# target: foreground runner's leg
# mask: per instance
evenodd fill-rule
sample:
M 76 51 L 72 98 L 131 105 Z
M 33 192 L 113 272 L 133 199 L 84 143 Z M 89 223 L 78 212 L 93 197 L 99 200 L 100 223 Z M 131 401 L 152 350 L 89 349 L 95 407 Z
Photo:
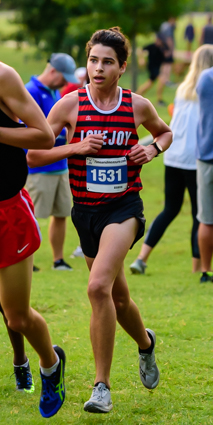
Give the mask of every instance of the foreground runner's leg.
M 91 269 L 88 288 L 88 293 L 92 308 L 92 312 L 90 332 L 95 361 L 96 370 L 95 385 L 99 383 L 104 383 L 109 390 L 110 384 L 109 378 L 113 352 L 117 314 L 124 328 L 133 338 L 141 348 L 146 350 L 150 347 L 151 342 L 142 322 L 138 309 L 130 298 L 126 280 L 123 271 L 123 261 L 137 233 L 138 225 L 136 218 L 131 218 L 120 224 L 116 223 L 111 224 L 105 227 L 101 236 L 98 254 L 95 259 L 86 258 L 88 266 Z M 94 400 L 98 392 L 93 390 L 92 398 L 84 405 L 85 410 L 93 412 L 97 406 L 94 406 Z M 103 405 L 103 413 L 107 406 Z M 104 393 L 103 398 L 105 397 L 106 390 Z M 109 409 L 111 411 L 111 402 Z

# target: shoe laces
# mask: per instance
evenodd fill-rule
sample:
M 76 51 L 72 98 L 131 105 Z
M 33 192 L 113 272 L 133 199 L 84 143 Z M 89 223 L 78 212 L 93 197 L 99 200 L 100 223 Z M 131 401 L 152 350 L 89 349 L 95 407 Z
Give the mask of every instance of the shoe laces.
M 139 359 L 145 363 L 146 367 L 146 369 L 151 369 L 153 366 L 154 361 L 152 353 L 150 354 L 141 353 L 140 355 L 139 353 Z
M 32 376 L 30 371 L 29 368 L 23 367 L 15 367 L 14 373 L 11 376 L 15 375 L 16 379 L 17 385 L 23 387 L 23 388 L 27 388 L 27 386 L 31 386 L 33 384 L 32 381 Z
M 106 385 L 104 383 L 100 383 L 99 385 L 94 387 L 93 392 L 93 398 L 94 396 L 97 400 L 101 401 L 104 397 L 106 394 Z
M 54 372 L 50 377 L 43 375 L 42 376 L 42 398 L 44 401 L 53 400 L 55 397 L 55 381 L 56 373 Z

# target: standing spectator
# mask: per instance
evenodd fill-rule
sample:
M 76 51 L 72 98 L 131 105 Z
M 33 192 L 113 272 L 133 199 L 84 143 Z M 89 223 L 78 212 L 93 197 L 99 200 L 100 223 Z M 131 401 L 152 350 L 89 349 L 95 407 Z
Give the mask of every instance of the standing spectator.
M 87 80 L 87 71 L 85 67 L 79 67 L 81 68 L 77 68 L 75 72 L 75 77 L 77 78 L 78 82 L 76 83 L 68 83 L 63 87 L 61 91 L 61 95 L 62 97 L 67 94 L 82 87 L 86 84 Z
M 28 193 L 24 188 L 28 172 L 25 153 L 23 149 L 51 149 L 54 143 L 53 134 L 40 109 L 26 90 L 21 79 L 14 69 L 0 62 L 0 69 L 0 198 L 0 284 L 1 304 L 8 326 L 12 331 L 24 336 L 37 353 L 40 359 L 40 371 L 42 383 L 42 388 L 39 407 L 41 415 L 46 418 L 55 415 L 62 405 L 65 398 L 64 376 L 65 362 L 65 352 L 58 346 L 53 347 L 47 325 L 41 315 L 30 306 L 30 299 L 33 263 L 33 253 L 40 247 L 40 235 L 39 228 L 33 213 L 33 205 Z M 19 124 L 18 119 L 27 125 Z
M 63 258 L 63 248 L 65 239 L 66 227 L 66 217 L 70 215 L 71 199 L 69 185 L 67 159 L 63 159 L 52 164 L 45 166 L 33 168 L 29 168 L 29 173 L 27 181 L 27 188 L 35 206 L 35 214 L 37 218 L 46 218 L 51 216 L 49 227 L 49 238 L 53 254 L 53 270 L 72 270 L 69 264 L 66 263 Z M 25 84 L 27 89 L 39 105 L 46 117 L 53 106 L 61 97 L 58 89 L 62 87 L 67 82 L 77 83 L 78 81 L 74 74 L 76 66 L 72 57 L 63 53 L 53 53 L 46 67 L 41 75 L 32 77 L 29 83 Z M 63 128 L 56 140 L 55 146 L 66 145 L 66 130 Z
M 195 152 L 197 140 L 197 128 L 199 117 L 199 109 L 196 91 L 196 83 L 202 70 L 213 66 L 213 46 L 205 45 L 197 49 L 193 56 L 189 71 L 184 81 L 177 90 L 173 116 L 170 126 L 173 133 L 173 143 L 164 154 L 165 174 L 165 205 L 163 210 L 155 219 L 150 226 L 138 257 L 135 262 L 130 265 L 130 269 L 132 273 L 143 274 L 147 266 L 147 261 L 152 251 L 163 235 L 169 225 L 179 213 L 182 205 L 186 188 L 188 189 L 190 197 L 193 224 L 191 232 L 192 262 L 192 272 L 200 271 L 200 257 L 197 236 L 199 223 L 196 217 L 197 213 L 197 204 L 196 159 Z
M 164 40 L 169 49 L 164 52 L 165 57 L 164 61 L 161 67 L 158 90 L 158 99 L 159 97 L 158 104 L 160 106 L 166 106 L 166 103 L 162 98 L 165 85 L 170 85 L 174 84 L 170 82 L 170 77 L 172 66 L 173 61 L 174 63 L 174 58 L 175 38 L 174 33 L 176 26 L 176 18 L 174 17 L 170 17 L 167 21 L 163 23 L 160 27 L 159 33 Z
M 195 32 L 194 27 L 192 21 L 192 17 L 190 17 L 189 22 L 185 29 L 184 36 L 185 41 L 186 39 L 186 47 L 187 55 L 191 55 L 192 43 L 195 37 Z
M 87 71 L 86 67 L 79 67 L 81 68 L 77 68 L 75 72 L 75 76 L 78 80 L 78 83 L 69 83 L 62 89 L 61 94 L 62 97 L 67 94 L 84 86 L 88 81 L 87 82 L 88 78 Z M 70 257 L 72 258 L 79 257 L 84 258 L 84 254 L 83 254 L 81 246 L 79 245 L 73 252 Z
M 200 45 L 205 44 L 213 44 L 213 30 L 212 19 L 212 15 L 210 14 L 207 19 L 207 25 L 206 25 L 203 27 L 200 39 Z
M 213 113 L 213 67 L 202 72 L 197 85 L 197 91 L 199 103 L 199 119 L 196 154 L 197 160 L 197 174 L 198 196 L 198 219 L 200 223 L 198 234 L 198 240 L 201 258 L 201 265 L 202 275 L 199 282 L 203 283 L 209 281 L 213 281 L 213 275 L 211 265 L 213 250 Z

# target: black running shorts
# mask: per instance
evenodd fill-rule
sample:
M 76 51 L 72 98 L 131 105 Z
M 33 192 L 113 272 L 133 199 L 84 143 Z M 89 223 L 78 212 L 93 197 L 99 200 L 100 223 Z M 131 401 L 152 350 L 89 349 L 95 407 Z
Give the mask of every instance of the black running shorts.
M 151 81 L 155 81 L 159 75 L 160 73 L 160 65 L 159 67 L 155 67 L 149 68 L 149 77 Z
M 75 203 L 71 211 L 71 217 L 74 225 L 78 233 L 83 253 L 88 257 L 93 258 L 96 256 L 98 251 L 100 238 L 103 230 L 107 225 L 114 223 L 121 223 L 130 218 L 133 217 L 137 218 L 139 222 L 139 228 L 135 239 L 130 249 L 131 249 L 136 242 L 144 235 L 145 225 L 145 219 L 143 213 L 143 204 L 138 192 L 136 193 L 132 193 L 125 195 L 122 199 L 102 205 L 93 207 Z

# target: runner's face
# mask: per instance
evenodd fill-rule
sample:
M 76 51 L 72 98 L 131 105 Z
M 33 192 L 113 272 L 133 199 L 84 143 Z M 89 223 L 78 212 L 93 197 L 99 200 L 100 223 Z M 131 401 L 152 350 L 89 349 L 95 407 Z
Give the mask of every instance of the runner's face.
M 90 79 L 90 82 L 94 87 L 102 89 L 103 88 L 108 88 L 113 85 L 117 85 L 120 76 L 125 72 L 126 66 L 126 62 L 120 67 L 115 50 L 112 48 L 101 44 L 97 44 L 93 46 L 90 52 L 88 60 L 87 65 L 88 74 Z

